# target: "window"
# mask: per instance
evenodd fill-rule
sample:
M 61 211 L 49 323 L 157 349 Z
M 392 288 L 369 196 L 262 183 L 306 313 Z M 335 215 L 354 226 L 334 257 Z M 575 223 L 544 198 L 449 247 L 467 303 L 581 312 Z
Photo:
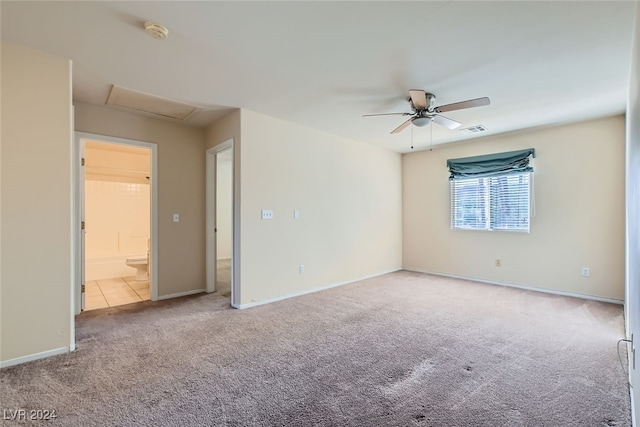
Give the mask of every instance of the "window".
M 534 149 L 525 150 L 459 159 L 449 160 L 451 199 L 451 229 L 521 231 L 529 233 L 532 202 L 531 194 L 533 169 L 530 161 L 534 154 Z
M 524 173 L 486 177 L 451 180 L 451 228 L 456 229 L 529 231 L 530 205 L 530 173 Z

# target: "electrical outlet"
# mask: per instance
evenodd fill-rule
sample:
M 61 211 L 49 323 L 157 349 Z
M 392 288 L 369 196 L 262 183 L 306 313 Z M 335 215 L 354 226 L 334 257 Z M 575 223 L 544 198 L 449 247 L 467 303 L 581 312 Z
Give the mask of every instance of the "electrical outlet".
M 500 267 L 501 265 L 501 259 L 496 258 L 495 261 L 495 265 L 496 267 Z
M 588 267 L 583 267 L 582 270 L 582 276 L 585 277 L 589 277 L 590 273 L 590 271 Z
M 262 209 L 261 212 L 261 218 L 264 219 L 273 219 L 273 210 Z
M 305 272 L 305 266 L 301 264 L 300 266 L 299 264 L 299 273 L 302 274 Z

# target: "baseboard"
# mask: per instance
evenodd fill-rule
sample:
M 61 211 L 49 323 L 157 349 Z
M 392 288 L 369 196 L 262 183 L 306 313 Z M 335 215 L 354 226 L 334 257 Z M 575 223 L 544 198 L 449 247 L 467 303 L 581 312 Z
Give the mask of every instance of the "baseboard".
M 577 293 L 563 291 L 518 284 L 494 281 L 464 276 L 450 274 L 410 268 L 403 268 L 404 270 L 414 272 L 452 278 L 478 282 L 487 284 L 503 286 L 538 292 L 565 296 L 598 301 L 623 305 L 625 301 L 616 299 L 609 298 Z
M 335 283 L 288 294 L 262 300 L 252 302 L 244 304 L 232 305 L 234 308 L 243 309 L 254 307 L 275 302 L 300 296 L 322 291 L 337 287 L 380 276 L 402 270 L 402 268 L 398 268 L 368 276 L 342 282 Z
M 57 355 L 69 353 L 71 349 L 68 347 L 59 348 L 25 356 L 4 361 L 0 361 L 0 368 L 3 368 L 20 364 Z
M 206 292 L 206 289 L 202 288 L 204 289 L 199 289 L 193 290 L 177 293 L 166 295 L 158 296 L 158 300 L 162 300 L 180 297 Z

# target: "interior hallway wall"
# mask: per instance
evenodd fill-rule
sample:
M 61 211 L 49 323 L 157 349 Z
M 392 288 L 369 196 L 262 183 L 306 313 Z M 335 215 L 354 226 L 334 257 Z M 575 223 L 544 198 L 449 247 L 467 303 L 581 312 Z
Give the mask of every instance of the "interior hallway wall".
M 73 277 L 72 260 L 72 139 L 71 67 L 70 61 L 7 42 L 1 41 L 1 154 L 0 169 L 1 201 L 0 222 L 2 229 L 0 269 L 0 361 L 3 365 L 15 363 L 22 358 L 35 358 L 68 351 L 74 342 L 71 309 Z
M 156 143 L 158 147 L 158 293 L 159 298 L 202 291 L 205 289 L 205 171 L 204 130 L 198 128 L 92 105 L 78 103 L 75 107 L 75 127 L 77 131 Z M 173 213 L 180 213 L 180 222 L 173 222 Z
M 242 207 L 241 204 L 242 189 L 241 174 L 241 148 L 242 144 L 241 127 L 241 109 L 236 109 L 223 116 L 215 121 L 205 129 L 205 149 L 207 150 L 223 144 L 229 140 L 233 141 L 232 155 L 233 185 L 233 219 L 235 222 L 232 238 L 233 252 L 232 256 L 233 260 L 232 273 L 233 280 L 236 285 L 234 293 L 234 301 L 230 301 L 234 307 L 238 307 L 242 297 L 242 288 L 238 285 L 242 283 L 241 272 L 242 260 L 240 256 L 241 248 L 241 235 L 242 233 L 240 220 Z
M 403 267 L 410 269 L 599 297 L 622 301 L 624 297 L 624 177 L 625 164 L 624 141 L 624 115 L 550 128 L 537 129 L 481 138 L 436 147 L 432 150 L 403 155 Z M 509 151 L 528 148 L 537 150 L 534 162 L 535 216 L 531 220 L 531 233 L 490 231 L 450 230 L 450 191 L 446 159 Z M 590 277 L 582 277 L 582 267 L 590 267 Z M 501 267 L 495 267 L 495 259 L 501 259 Z
M 298 294 L 395 270 L 401 267 L 402 236 L 401 158 L 398 154 L 247 110 L 241 110 L 242 143 L 240 149 L 242 162 L 241 181 L 241 207 L 242 306 L 246 306 L 270 299 Z M 272 209 L 275 217 L 269 221 L 261 219 L 261 209 Z M 294 218 L 294 210 L 299 211 L 299 219 Z M 304 273 L 299 270 L 304 264 Z

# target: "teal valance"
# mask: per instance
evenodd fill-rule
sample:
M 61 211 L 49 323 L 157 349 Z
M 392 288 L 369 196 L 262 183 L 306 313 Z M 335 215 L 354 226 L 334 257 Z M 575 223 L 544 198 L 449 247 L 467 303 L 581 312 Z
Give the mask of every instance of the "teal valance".
M 470 157 L 447 160 L 447 164 L 450 174 L 449 180 L 477 177 L 481 177 L 515 173 L 532 172 L 533 168 L 530 161 L 531 158 L 535 157 L 535 150 L 532 148 L 528 149 Z

